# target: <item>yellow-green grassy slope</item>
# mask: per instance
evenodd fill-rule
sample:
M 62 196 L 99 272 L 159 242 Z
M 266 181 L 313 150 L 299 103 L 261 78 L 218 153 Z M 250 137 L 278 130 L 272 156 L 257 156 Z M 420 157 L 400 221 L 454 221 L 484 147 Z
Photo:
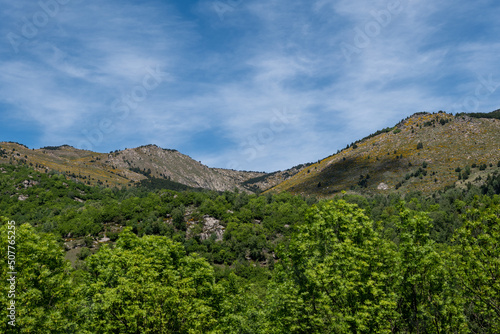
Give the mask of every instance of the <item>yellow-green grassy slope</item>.
M 361 141 L 347 149 L 310 166 L 291 178 L 274 187 L 269 191 L 287 191 L 298 194 L 317 195 L 324 197 L 331 196 L 343 190 L 359 192 L 380 193 L 396 190 L 400 192 L 417 191 L 429 194 L 446 186 L 455 184 L 458 180 L 457 167 L 486 164 L 488 168 L 480 173 L 487 173 L 498 169 L 497 164 L 500 159 L 500 119 L 471 118 L 467 116 L 455 116 L 444 113 L 437 114 L 416 114 L 397 125 L 393 130 Z M 414 174 L 419 168 L 426 170 L 427 176 L 405 177 Z M 366 188 L 359 185 L 363 179 L 366 179 Z M 471 178 L 478 172 L 477 168 L 472 170 Z M 422 143 L 423 148 L 417 149 L 418 143 Z M 422 168 L 425 161 L 427 168 Z
M 40 171 L 55 171 L 63 173 L 67 176 L 93 185 L 100 184 L 109 187 L 131 185 L 146 178 L 144 172 L 148 171 L 152 177 L 168 179 L 189 186 L 221 191 L 235 189 L 246 190 L 242 184 L 246 180 L 265 175 L 264 173 L 238 171 L 210 168 L 175 150 L 168 150 L 152 145 L 148 145 L 107 154 L 77 149 L 66 145 L 51 148 L 31 149 L 16 143 L 0 142 L 0 148 L 4 153 L 0 155 L 0 163 L 17 164 L 27 164 Z
M 115 168 L 106 162 L 108 158 L 108 154 L 76 149 L 69 146 L 62 146 L 55 149 L 30 149 L 22 145 L 15 143 L 0 142 L 0 147 L 7 153 L 0 157 L 0 163 L 6 163 L 15 164 L 24 163 L 31 166 L 39 171 L 55 171 L 66 174 L 68 176 L 75 175 L 75 179 L 83 180 L 85 183 L 96 184 L 101 183 L 111 187 L 116 186 L 120 187 L 129 183 L 146 178 L 145 176 L 118 168 Z

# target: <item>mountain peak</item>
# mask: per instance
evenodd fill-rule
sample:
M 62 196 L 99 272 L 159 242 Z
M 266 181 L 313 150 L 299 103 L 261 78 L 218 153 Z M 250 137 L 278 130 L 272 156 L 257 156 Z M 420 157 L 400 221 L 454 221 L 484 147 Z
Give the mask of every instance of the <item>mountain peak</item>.
M 153 144 L 107 153 L 100 153 L 77 149 L 68 145 L 48 146 L 33 150 L 22 144 L 2 142 L 0 146 L 0 163 L 21 164 L 28 164 L 40 171 L 57 171 L 64 174 L 68 177 L 90 184 L 97 184 L 110 187 L 115 186 L 122 187 L 148 180 L 161 184 L 161 179 L 181 184 L 190 187 L 221 191 L 238 189 L 248 192 L 250 188 L 245 186 L 244 182 L 267 174 L 263 173 L 232 171 L 208 167 L 176 150 L 164 149 Z

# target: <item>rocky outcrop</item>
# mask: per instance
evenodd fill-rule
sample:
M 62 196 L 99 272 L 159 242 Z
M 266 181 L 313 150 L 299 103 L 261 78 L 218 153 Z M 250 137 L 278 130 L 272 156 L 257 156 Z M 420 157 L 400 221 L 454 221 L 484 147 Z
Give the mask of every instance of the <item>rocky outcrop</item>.
M 225 232 L 225 227 L 220 224 L 220 220 L 217 219 L 206 214 L 201 222 L 194 222 L 190 223 L 188 229 L 187 234 L 187 238 L 193 237 L 198 234 L 201 240 L 205 240 L 210 239 L 215 234 L 215 240 L 219 242 L 223 240 L 224 230 Z
M 384 183 L 380 183 L 377 188 L 379 190 L 388 190 L 389 188 L 389 186 L 388 185 Z
M 30 180 L 24 180 L 22 184 L 25 189 L 38 185 L 39 183 L 38 181 Z
M 186 155 L 182 154 L 175 150 L 164 149 L 154 145 L 148 145 L 132 149 L 128 149 L 111 154 L 109 154 L 107 159 L 103 162 L 113 168 L 117 168 L 127 171 L 126 177 L 133 179 L 138 179 L 145 178 L 143 175 L 132 172 L 131 170 L 140 171 L 152 177 L 159 178 L 163 178 L 197 188 L 202 188 L 220 191 L 231 191 L 236 188 L 246 192 L 246 188 L 241 184 L 246 180 L 260 176 L 265 175 L 265 173 L 251 172 L 244 172 L 222 169 L 210 168 Z M 131 175 L 136 174 L 135 178 Z
M 225 227 L 220 224 L 220 221 L 214 218 L 207 215 L 205 217 L 204 215 L 203 226 L 203 231 L 200 235 L 200 239 L 202 240 L 206 240 L 210 238 L 214 233 L 216 237 L 216 241 L 222 241 L 224 233 Z

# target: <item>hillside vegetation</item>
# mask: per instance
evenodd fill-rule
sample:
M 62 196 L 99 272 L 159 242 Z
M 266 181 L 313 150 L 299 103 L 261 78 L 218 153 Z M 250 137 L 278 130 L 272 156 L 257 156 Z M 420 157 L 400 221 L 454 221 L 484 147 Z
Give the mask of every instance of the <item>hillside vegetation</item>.
M 469 184 L 464 188 L 454 187 L 425 196 L 418 193 L 367 196 L 341 194 L 330 201 L 291 195 L 287 193 L 256 195 L 239 192 L 147 190 L 139 188 L 124 189 L 90 186 L 74 182 L 55 172 L 41 173 L 25 166 L 2 165 L 0 172 L 0 247 L 7 249 L 9 231 L 15 230 L 16 263 L 0 262 L 0 275 L 7 278 L 9 272 L 16 271 L 16 332 L 52 333 L 404 333 L 496 333 L 500 331 L 499 295 L 500 191 L 500 173 L 490 172 L 481 186 Z M 0 285 L 0 303 L 6 320 L 9 283 Z M 13 329 L 4 320 L 0 325 L 0 333 Z
M 56 171 L 63 174 L 72 179 L 82 181 L 89 185 L 102 185 L 106 187 L 119 187 L 137 185 L 140 181 L 148 179 L 166 180 L 182 184 L 189 187 L 201 188 L 220 191 L 238 189 L 245 191 L 250 191 L 241 184 L 250 179 L 265 175 L 265 173 L 249 172 L 210 168 L 175 150 L 162 149 L 154 145 L 141 146 L 137 148 L 111 152 L 107 154 L 76 149 L 67 145 L 37 149 L 30 149 L 21 144 L 2 142 L 0 146 L 0 163 L 19 164 L 26 164 L 40 171 Z
M 292 177 L 276 186 L 271 191 L 289 191 L 296 194 L 313 194 L 329 197 L 344 190 L 362 193 L 386 193 L 393 190 L 403 194 L 409 191 L 420 191 L 426 194 L 430 194 L 447 186 L 451 186 L 460 181 L 458 169 L 473 168 L 468 176 L 469 182 L 497 170 L 500 159 L 500 120 L 495 118 L 479 118 L 462 115 L 455 116 L 441 112 L 436 114 L 419 113 L 401 122 L 394 127 L 386 129 L 350 145 L 340 152 L 309 166 Z
M 265 174 L 210 169 L 175 151 L 148 146 L 102 155 L 65 146 L 31 150 L 17 143 L 1 143 L 0 154 L 5 164 L 0 164 L 0 248 L 8 251 L 6 260 L 0 262 L 0 300 L 2 319 L 0 333 L 183 333 L 243 334 L 360 333 L 500 333 L 500 163 L 498 137 L 499 119 L 439 114 L 416 114 L 392 128 L 382 130 L 315 164 L 299 165 L 288 171 Z M 286 179 L 272 191 L 255 194 L 252 190 Z M 203 187 L 223 188 L 237 184 L 229 190 L 208 190 Z

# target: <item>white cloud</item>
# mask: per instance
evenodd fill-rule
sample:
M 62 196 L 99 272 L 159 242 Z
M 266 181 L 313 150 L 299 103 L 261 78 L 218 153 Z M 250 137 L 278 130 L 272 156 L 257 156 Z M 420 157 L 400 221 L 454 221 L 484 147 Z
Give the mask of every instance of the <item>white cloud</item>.
M 168 148 L 190 148 L 187 154 L 212 166 L 227 167 L 236 163 L 240 169 L 269 171 L 323 158 L 350 143 L 418 111 L 446 109 L 473 92 L 478 83 L 478 75 L 493 75 L 493 80 L 500 81 L 500 75 L 496 65 L 500 45 L 496 42 L 499 26 L 497 22 L 498 6 L 486 1 L 470 3 L 401 0 L 403 10 L 392 17 L 348 63 L 339 47 L 342 42 L 355 45 L 356 28 L 364 29 L 375 21 L 373 11 L 387 10 L 396 0 L 362 1 L 338 1 L 320 0 L 313 2 L 275 0 L 270 2 L 244 1 L 225 13 L 222 21 L 211 1 L 201 1 L 189 8 L 177 9 L 175 2 L 162 3 L 151 1 L 138 5 L 133 2 L 73 2 L 51 20 L 44 30 L 17 54 L 5 50 L 0 64 L 0 102 L 10 105 L 20 119 L 27 118 L 38 122 L 43 137 L 32 140 L 42 146 L 62 142 L 77 145 L 88 139 L 83 133 L 101 130 L 102 140 L 94 145 L 96 150 L 105 151 L 151 143 Z M 112 111 L 113 100 L 126 98 L 142 85 L 148 69 L 158 67 L 170 75 L 123 119 Z M 0 30 L 4 35 L 9 31 L 18 31 L 21 18 L 39 7 L 32 4 L 29 8 L 2 1 L 8 21 Z M 211 133 L 219 139 L 210 153 L 205 153 L 205 144 L 193 149 L 192 141 L 199 133 Z M 280 131 L 272 125 L 276 110 L 290 109 L 294 114 Z M 480 102 L 480 108 L 494 108 L 496 92 Z M 114 130 L 105 134 L 98 126 L 104 120 L 111 120 Z M 479 20 L 466 14 L 478 11 L 486 12 Z M 460 29 L 460 35 L 455 35 L 454 29 Z

